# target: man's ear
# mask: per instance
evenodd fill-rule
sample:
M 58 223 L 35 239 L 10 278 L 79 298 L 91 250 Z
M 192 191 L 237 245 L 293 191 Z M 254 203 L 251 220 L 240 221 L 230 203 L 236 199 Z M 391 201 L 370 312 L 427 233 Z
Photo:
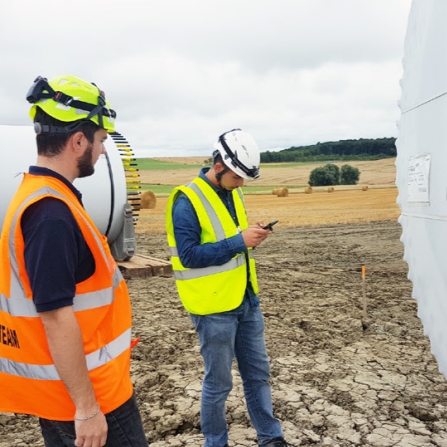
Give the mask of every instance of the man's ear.
M 217 162 L 214 166 L 214 170 L 217 174 L 221 173 L 224 169 L 225 168 L 223 164 L 219 162 Z
M 88 142 L 83 132 L 79 131 L 75 133 L 69 138 L 69 143 L 71 147 L 75 152 L 79 152 L 83 151 L 85 147 Z

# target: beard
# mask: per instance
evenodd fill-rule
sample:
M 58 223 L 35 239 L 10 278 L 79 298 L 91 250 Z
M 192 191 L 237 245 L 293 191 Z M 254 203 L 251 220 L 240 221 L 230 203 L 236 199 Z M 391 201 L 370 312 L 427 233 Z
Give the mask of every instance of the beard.
M 91 142 L 84 153 L 77 161 L 77 165 L 79 173 L 78 178 L 81 178 L 91 176 L 95 171 L 93 163 L 93 144 Z

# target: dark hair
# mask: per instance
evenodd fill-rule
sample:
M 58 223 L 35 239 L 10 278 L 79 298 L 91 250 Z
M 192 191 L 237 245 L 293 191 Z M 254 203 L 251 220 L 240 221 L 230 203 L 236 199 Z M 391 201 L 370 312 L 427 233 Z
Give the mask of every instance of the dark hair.
M 44 133 L 37 135 L 36 139 L 37 143 L 38 155 L 49 157 L 53 157 L 60 154 L 67 143 L 68 139 L 77 132 L 82 132 L 90 143 L 94 143 L 94 136 L 97 131 L 102 129 L 90 120 L 86 121 L 79 128 L 72 132 L 66 133 Z M 69 125 L 70 123 L 58 120 L 50 116 L 39 107 L 37 107 L 34 122 L 46 125 L 62 127 Z
M 222 156 L 220 152 L 216 150 L 213 154 L 213 166 L 214 166 L 218 163 L 220 163 L 225 166 Z

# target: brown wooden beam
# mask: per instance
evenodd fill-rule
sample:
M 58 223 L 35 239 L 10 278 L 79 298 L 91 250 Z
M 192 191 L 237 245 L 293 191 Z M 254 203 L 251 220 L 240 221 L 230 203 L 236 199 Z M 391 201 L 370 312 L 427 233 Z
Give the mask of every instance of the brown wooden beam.
M 122 273 L 125 278 L 148 278 L 154 276 L 173 276 L 172 264 L 168 261 L 144 255 L 136 254 L 129 261 L 119 262 L 117 263 Z

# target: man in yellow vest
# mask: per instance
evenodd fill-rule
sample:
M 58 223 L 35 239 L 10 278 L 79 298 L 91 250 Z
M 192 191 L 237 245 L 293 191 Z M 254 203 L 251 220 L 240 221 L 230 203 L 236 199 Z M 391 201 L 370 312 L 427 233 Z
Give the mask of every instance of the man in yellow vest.
M 221 135 L 215 145 L 213 156 L 213 167 L 203 169 L 198 177 L 187 185 L 176 188 L 171 194 L 167 207 L 167 232 L 175 278 L 181 300 L 185 308 L 189 311 L 198 335 L 205 366 L 201 407 L 201 426 L 205 439 L 205 447 L 222 447 L 227 445 L 228 435 L 225 412 L 225 403 L 232 386 L 231 366 L 235 356 L 243 382 L 245 395 L 250 418 L 257 432 L 259 445 L 266 447 L 287 447 L 279 421 L 273 416 L 271 392 L 269 383 L 270 369 L 264 338 L 264 322 L 257 295 L 258 289 L 253 249 L 264 241 L 269 233 L 260 222 L 254 226 L 248 225 L 242 190 L 244 180 L 258 179 L 260 158 L 258 146 L 250 134 L 239 129 L 235 129 Z
M 37 415 L 39 419 L 46 447 L 70 446 L 87 447 L 143 447 L 147 444 L 130 377 L 131 321 L 130 299 L 125 282 L 112 257 L 105 237 L 101 235 L 83 208 L 81 194 L 72 184 L 75 179 L 93 174 L 95 164 L 101 154 L 105 154 L 104 142 L 108 132 L 113 132 L 116 115 L 102 91 L 94 85 L 73 76 L 60 76 L 49 81 L 38 76 L 28 93 L 27 100 L 33 104 L 30 114 L 37 134 L 38 156 L 36 166 L 31 166 L 9 206 L 0 238 L 0 326 L 8 334 L 7 343 L 0 344 L 0 411 Z

